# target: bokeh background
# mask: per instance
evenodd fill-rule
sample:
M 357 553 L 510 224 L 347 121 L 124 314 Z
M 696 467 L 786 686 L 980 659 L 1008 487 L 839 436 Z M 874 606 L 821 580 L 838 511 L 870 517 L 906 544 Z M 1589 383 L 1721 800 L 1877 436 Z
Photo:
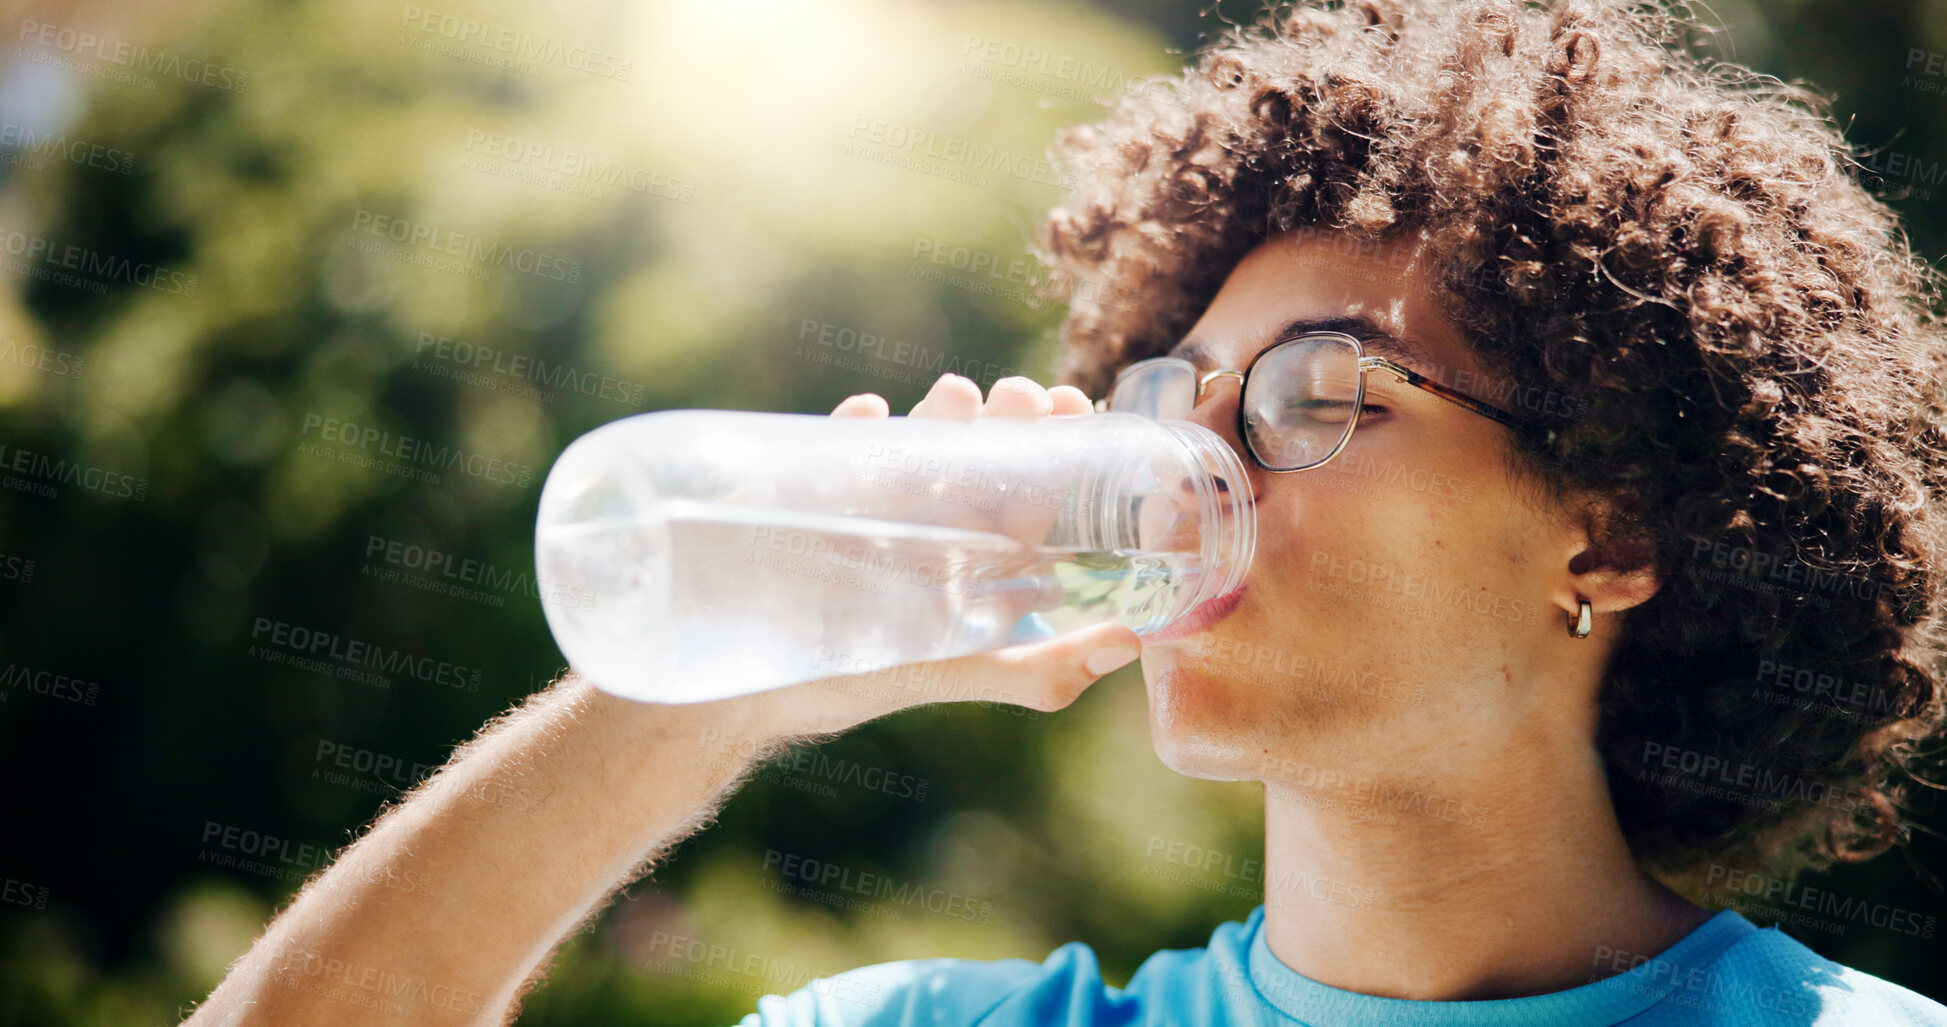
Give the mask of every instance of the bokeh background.
M 1050 379 L 1060 309 L 1038 299 L 1025 241 L 1064 188 L 1045 150 L 1058 127 L 1098 119 L 1117 92 L 1179 67 L 1204 34 L 1255 5 L 1184 0 L 770 0 L 513 2 L 509 0 L 18 0 L 0 5 L 0 645 L 0 1023 L 163 1025 L 208 992 L 278 906 L 386 801 L 561 665 L 528 582 L 538 486 L 554 456 L 579 433 L 628 414 L 682 406 L 823 413 L 851 392 L 877 391 L 903 413 L 940 371 Z M 1194 946 L 1259 903 L 1260 788 L 1177 778 L 1149 751 L 1139 676 L 1124 670 L 1058 716 L 980 704 L 915 710 L 778 763 L 564 951 L 548 985 L 529 999 L 523 1024 L 735 1022 L 764 994 L 855 965 L 932 955 L 1041 958 L 1064 941 L 1087 940 L 1119 984 L 1156 948 Z M 1947 2 L 1935 0 L 1715 0 L 1707 15 L 1724 30 L 1696 44 L 1825 91 L 1865 157 L 1860 172 L 1905 212 L 1924 253 L 1947 242 Z M 1785 927 L 1820 952 L 1941 999 L 1942 939 L 1847 921 L 1836 931 Z M 779 893 L 783 855 L 831 861 L 960 897 L 948 914 L 905 905 L 843 910 Z M 1923 917 L 1947 917 L 1941 843 L 1926 833 L 1902 853 L 1813 882 Z M 301 663 L 286 641 L 301 631 L 400 649 L 452 665 L 450 674 L 339 677 L 340 662 Z M 460 448 L 480 463 L 417 481 L 403 462 L 326 434 L 331 421 Z M 429 589 L 412 577 L 429 554 L 489 568 L 467 593 Z M 755 974 L 686 956 L 688 939 L 759 957 Z

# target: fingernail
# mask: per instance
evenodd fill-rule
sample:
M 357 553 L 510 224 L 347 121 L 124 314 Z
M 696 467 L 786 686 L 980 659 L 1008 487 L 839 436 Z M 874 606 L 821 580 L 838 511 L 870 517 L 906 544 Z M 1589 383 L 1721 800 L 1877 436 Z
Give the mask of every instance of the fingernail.
M 1090 655 L 1085 663 L 1085 668 L 1091 675 L 1100 676 L 1126 665 L 1138 658 L 1140 654 L 1138 650 L 1126 647 L 1110 647 L 1098 650 Z

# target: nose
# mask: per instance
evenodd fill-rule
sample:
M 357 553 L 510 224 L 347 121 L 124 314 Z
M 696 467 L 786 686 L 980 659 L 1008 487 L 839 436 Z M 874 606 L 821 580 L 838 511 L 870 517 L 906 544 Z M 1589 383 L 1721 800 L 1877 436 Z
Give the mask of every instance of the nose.
M 1241 402 L 1242 375 L 1237 372 L 1211 372 L 1200 381 L 1198 400 L 1186 420 L 1212 431 L 1225 441 L 1237 455 L 1249 480 L 1254 505 L 1262 493 L 1261 474 L 1239 434 L 1238 406 Z M 1231 484 L 1219 476 L 1216 480 L 1218 490 L 1228 493 L 1231 489 Z M 1179 484 L 1187 492 L 1193 491 L 1193 483 L 1187 479 Z

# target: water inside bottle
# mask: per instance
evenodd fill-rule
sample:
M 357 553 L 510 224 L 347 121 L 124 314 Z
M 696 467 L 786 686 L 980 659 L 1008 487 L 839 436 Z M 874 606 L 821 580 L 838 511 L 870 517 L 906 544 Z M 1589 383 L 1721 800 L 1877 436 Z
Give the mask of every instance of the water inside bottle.
M 1058 634 L 1072 626 L 1115 619 L 1137 630 L 1152 630 L 1160 626 L 1178 604 L 1179 596 L 1186 590 L 1194 593 L 1198 580 L 1195 558 L 1179 552 L 1132 550 L 1060 550 L 1047 547 L 1035 547 L 1040 560 L 1023 576 L 1022 581 L 1045 583 L 1059 599 L 1053 607 L 1033 612 Z
M 657 525 L 622 518 L 546 528 L 542 548 L 556 554 L 555 578 L 586 587 L 597 596 L 589 634 L 606 638 L 618 666 L 649 660 L 678 674 L 704 674 L 763 687 L 960 655 L 1004 644 L 1031 615 L 1042 635 L 1113 619 L 1140 631 L 1158 629 L 1197 589 L 1201 576 L 1197 555 L 1173 551 L 1056 549 L 987 530 L 692 500 L 670 500 L 656 505 Z M 626 600 L 658 585 L 635 580 L 645 558 L 668 568 L 668 608 L 656 613 Z M 817 653 L 816 666 L 804 667 L 805 653 Z

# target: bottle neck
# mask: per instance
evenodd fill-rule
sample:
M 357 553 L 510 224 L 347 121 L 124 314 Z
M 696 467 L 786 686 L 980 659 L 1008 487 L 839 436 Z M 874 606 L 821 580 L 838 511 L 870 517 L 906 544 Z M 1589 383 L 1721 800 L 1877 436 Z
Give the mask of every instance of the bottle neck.
M 1242 585 L 1254 558 L 1257 528 L 1253 489 L 1242 459 L 1224 439 L 1203 426 L 1180 420 L 1158 421 L 1190 452 L 1196 473 L 1191 476 L 1202 520 L 1202 565 L 1205 570 L 1193 605 L 1226 594 Z

